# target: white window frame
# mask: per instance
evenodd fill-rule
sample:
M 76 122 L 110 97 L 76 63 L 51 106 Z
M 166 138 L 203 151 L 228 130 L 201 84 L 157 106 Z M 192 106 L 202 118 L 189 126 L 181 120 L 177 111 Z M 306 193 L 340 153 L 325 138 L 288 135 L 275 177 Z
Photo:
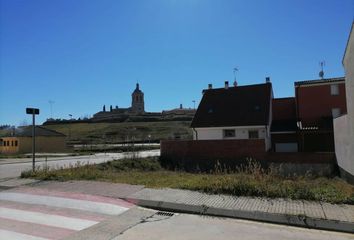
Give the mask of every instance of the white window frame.
M 339 84 L 331 84 L 330 87 L 332 97 L 333 96 L 339 95 Z

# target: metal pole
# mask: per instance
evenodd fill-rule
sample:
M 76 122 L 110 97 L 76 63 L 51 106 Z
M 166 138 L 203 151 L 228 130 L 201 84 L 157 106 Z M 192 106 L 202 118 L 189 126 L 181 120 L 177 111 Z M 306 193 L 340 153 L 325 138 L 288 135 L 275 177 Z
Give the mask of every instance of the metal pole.
M 33 110 L 32 117 L 32 123 L 33 121 L 32 130 L 32 171 L 35 171 L 35 113 Z

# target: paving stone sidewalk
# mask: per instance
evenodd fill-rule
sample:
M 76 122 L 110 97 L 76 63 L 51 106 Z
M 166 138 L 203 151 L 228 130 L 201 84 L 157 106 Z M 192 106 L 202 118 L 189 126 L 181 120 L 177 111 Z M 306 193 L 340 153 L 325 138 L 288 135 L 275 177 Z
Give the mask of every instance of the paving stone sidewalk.
M 152 189 L 146 188 L 128 196 L 125 199 L 140 206 L 169 211 L 175 211 L 208 215 L 230 217 L 270 222 L 312 228 L 349 232 L 354 233 L 354 206 L 342 204 L 341 205 L 317 202 L 294 200 L 239 197 L 224 195 L 212 195 L 193 191 L 172 189 Z
M 228 217 L 261 221 L 312 228 L 347 232 L 354 233 L 354 205 L 321 203 L 317 202 L 296 200 L 274 199 L 246 197 L 239 197 L 224 195 L 212 195 L 193 191 L 173 189 L 150 189 L 143 186 L 115 183 L 88 181 L 74 181 L 60 182 L 52 181 L 32 182 L 28 180 L 23 182 L 32 187 L 45 188 L 60 191 L 78 192 L 88 194 L 92 194 L 123 199 L 140 206 L 150 208 L 167 211 L 181 212 L 206 215 Z M 18 183 L 21 185 L 22 180 L 12 180 L 12 183 Z M 8 184 L 16 188 L 16 184 Z

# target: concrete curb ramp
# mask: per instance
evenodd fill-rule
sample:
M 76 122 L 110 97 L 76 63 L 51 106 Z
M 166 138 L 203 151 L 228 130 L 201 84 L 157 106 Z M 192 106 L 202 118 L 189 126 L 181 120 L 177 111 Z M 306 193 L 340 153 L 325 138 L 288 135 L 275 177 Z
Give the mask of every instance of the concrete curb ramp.
M 354 233 L 354 206 L 350 205 L 338 205 L 323 203 L 278 199 L 265 199 L 245 197 L 235 197 L 223 195 L 210 195 L 192 191 L 169 189 L 150 189 L 146 188 L 125 198 L 125 200 L 143 207 L 166 211 L 171 211 L 204 215 L 228 217 L 268 222 L 295 226 L 315 229 L 319 229 Z

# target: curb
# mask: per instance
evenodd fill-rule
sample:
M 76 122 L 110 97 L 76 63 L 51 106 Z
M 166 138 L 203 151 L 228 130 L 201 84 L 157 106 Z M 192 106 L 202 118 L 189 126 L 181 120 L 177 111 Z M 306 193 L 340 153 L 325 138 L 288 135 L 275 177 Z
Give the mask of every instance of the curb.
M 0 190 L 6 190 L 18 187 L 35 184 L 36 183 L 41 182 L 41 180 L 32 179 L 16 178 L 11 178 L 0 182 Z
M 130 198 L 123 198 L 127 201 L 140 206 L 164 211 L 170 211 L 184 213 L 188 213 L 212 216 L 233 218 L 266 222 L 306 228 L 344 232 L 349 233 L 354 233 L 354 222 L 348 222 L 333 220 L 320 219 L 308 217 L 304 215 L 299 215 L 279 214 L 254 211 L 232 210 L 234 209 L 217 208 L 204 205 L 192 205 L 169 202 L 140 199 Z

